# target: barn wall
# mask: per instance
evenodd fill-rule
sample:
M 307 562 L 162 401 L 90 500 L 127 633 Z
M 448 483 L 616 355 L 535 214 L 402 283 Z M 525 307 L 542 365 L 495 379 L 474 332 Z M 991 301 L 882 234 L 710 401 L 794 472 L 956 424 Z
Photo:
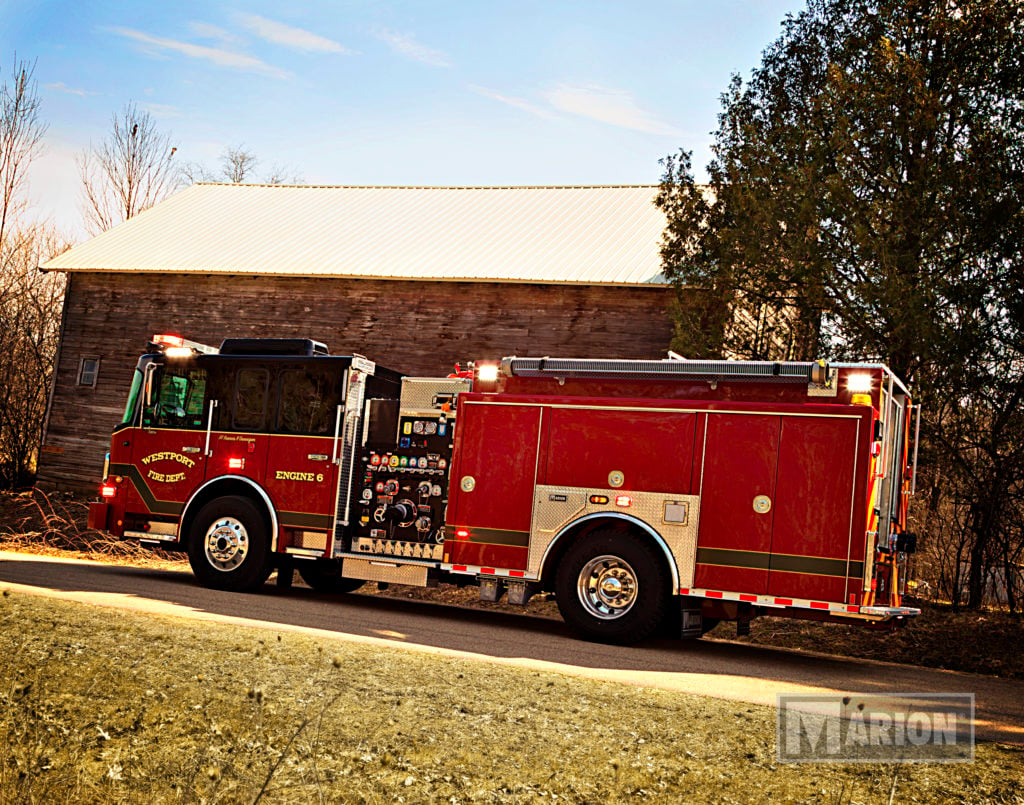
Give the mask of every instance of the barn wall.
M 456 361 L 521 356 L 663 358 L 673 332 L 666 310 L 673 291 L 663 287 L 638 288 L 482 283 L 286 278 L 249 276 L 143 275 L 74 272 L 66 297 L 65 323 L 51 409 L 41 457 L 39 479 L 44 485 L 96 487 L 113 425 L 119 422 L 135 362 L 153 333 L 169 332 L 215 346 L 225 337 L 310 337 L 325 342 L 334 354 L 357 352 L 383 365 L 407 374 L 446 375 Z M 80 361 L 84 357 L 102 360 L 96 387 L 77 386 Z

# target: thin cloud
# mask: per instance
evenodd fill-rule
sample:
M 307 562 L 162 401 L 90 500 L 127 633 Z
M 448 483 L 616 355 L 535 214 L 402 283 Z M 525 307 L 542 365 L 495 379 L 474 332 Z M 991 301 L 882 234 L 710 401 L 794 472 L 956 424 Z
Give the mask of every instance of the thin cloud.
M 375 33 L 377 38 L 389 45 L 394 51 L 417 62 L 436 67 L 452 67 L 452 62 L 446 54 L 438 50 L 430 48 L 416 41 L 412 35 L 399 33 L 388 29 L 378 29 Z
M 470 89 L 477 94 L 529 113 L 536 116 L 547 119 L 552 119 L 558 117 L 554 113 L 542 107 L 536 105 L 520 97 L 505 95 L 481 86 L 475 85 L 470 85 Z
M 145 107 L 154 117 L 161 118 L 171 118 L 180 117 L 182 113 L 180 108 L 172 105 L 153 103 L 146 103 Z
M 352 51 L 335 41 L 306 30 L 289 26 L 267 18 L 252 14 L 238 13 L 234 15 L 238 22 L 251 32 L 267 41 L 305 52 L 320 52 L 352 55 Z
M 44 84 L 44 88 L 58 92 L 85 98 L 85 97 L 94 96 L 100 93 L 70 87 L 61 82 Z
M 572 85 L 562 84 L 543 93 L 546 100 L 553 106 L 561 111 L 585 117 L 619 127 L 656 135 L 679 136 L 679 130 L 640 107 L 630 92 L 596 85 Z
M 232 51 L 219 48 L 213 48 L 154 36 L 132 29 L 116 27 L 109 29 L 114 33 L 140 43 L 155 52 L 168 51 L 181 54 L 189 58 L 207 61 L 222 67 L 263 74 L 274 78 L 285 79 L 291 77 L 290 73 L 256 58 Z
M 218 41 L 224 44 L 235 44 L 239 41 L 238 37 L 226 30 L 217 26 L 208 23 L 197 21 L 189 21 L 189 27 L 196 36 L 206 39 Z

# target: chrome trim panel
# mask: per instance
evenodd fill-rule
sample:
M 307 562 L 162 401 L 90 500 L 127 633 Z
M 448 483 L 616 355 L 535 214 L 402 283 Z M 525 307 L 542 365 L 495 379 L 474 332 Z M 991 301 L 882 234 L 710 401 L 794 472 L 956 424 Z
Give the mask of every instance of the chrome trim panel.
M 588 497 L 595 494 L 606 495 L 613 501 L 618 490 L 572 489 L 564 487 L 538 486 L 535 491 L 533 524 L 531 533 L 527 572 L 531 576 L 538 577 L 554 546 L 568 531 L 583 524 L 603 520 L 620 520 L 637 526 L 653 538 L 662 551 L 669 565 L 674 590 L 691 585 L 693 580 L 699 517 L 699 500 L 697 496 L 666 493 L 629 493 L 636 503 L 633 508 L 636 514 L 627 514 L 600 504 L 589 504 Z M 667 524 L 661 521 L 665 502 L 686 502 L 690 515 L 686 524 Z M 566 496 L 568 500 L 554 502 L 565 504 L 560 517 L 558 507 L 550 508 L 549 495 Z M 658 529 L 645 518 L 658 523 Z
M 399 404 L 400 416 L 428 418 L 437 418 L 444 412 L 433 403 L 439 394 L 451 395 L 454 401 L 460 393 L 471 391 L 471 380 L 464 378 L 437 378 L 403 377 L 401 383 L 400 400 Z M 446 417 L 453 420 L 457 414 L 457 405 L 452 405 L 451 410 L 445 413 Z
M 428 567 L 424 564 L 408 564 L 378 560 L 371 560 L 359 558 L 352 558 L 347 556 L 342 562 L 341 574 L 343 578 L 360 579 L 370 581 L 394 583 L 425 587 L 428 579 Z

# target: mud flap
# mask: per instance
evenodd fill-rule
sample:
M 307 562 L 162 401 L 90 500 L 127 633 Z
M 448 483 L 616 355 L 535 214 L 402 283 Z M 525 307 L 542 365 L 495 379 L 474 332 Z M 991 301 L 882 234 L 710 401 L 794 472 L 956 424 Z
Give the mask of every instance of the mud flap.
M 89 503 L 88 518 L 88 528 L 100 531 L 107 531 L 107 519 L 109 507 L 108 503 L 101 501 L 94 501 Z
M 699 639 L 702 634 L 702 626 L 701 603 L 700 599 L 683 596 L 680 600 L 680 639 Z

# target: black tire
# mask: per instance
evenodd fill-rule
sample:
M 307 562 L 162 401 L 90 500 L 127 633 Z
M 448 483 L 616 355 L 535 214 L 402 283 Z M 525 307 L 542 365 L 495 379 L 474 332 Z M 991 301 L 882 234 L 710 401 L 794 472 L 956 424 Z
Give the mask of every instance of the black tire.
M 264 513 L 248 498 L 237 496 L 224 496 L 207 503 L 200 511 L 191 527 L 187 545 L 190 564 L 196 577 L 203 586 L 230 591 L 251 591 L 260 588 L 268 578 L 272 570 L 269 541 L 269 529 Z
M 584 536 L 571 546 L 559 566 L 556 578 L 556 600 L 564 621 L 584 639 L 610 644 L 627 645 L 638 642 L 653 634 L 667 615 L 671 598 L 669 580 L 663 560 L 648 544 L 630 533 L 612 530 L 603 530 Z
M 315 591 L 325 593 L 349 593 L 365 585 L 365 580 L 346 578 L 341 575 L 341 562 L 337 560 L 316 560 L 314 561 L 298 561 L 296 566 L 303 581 Z

